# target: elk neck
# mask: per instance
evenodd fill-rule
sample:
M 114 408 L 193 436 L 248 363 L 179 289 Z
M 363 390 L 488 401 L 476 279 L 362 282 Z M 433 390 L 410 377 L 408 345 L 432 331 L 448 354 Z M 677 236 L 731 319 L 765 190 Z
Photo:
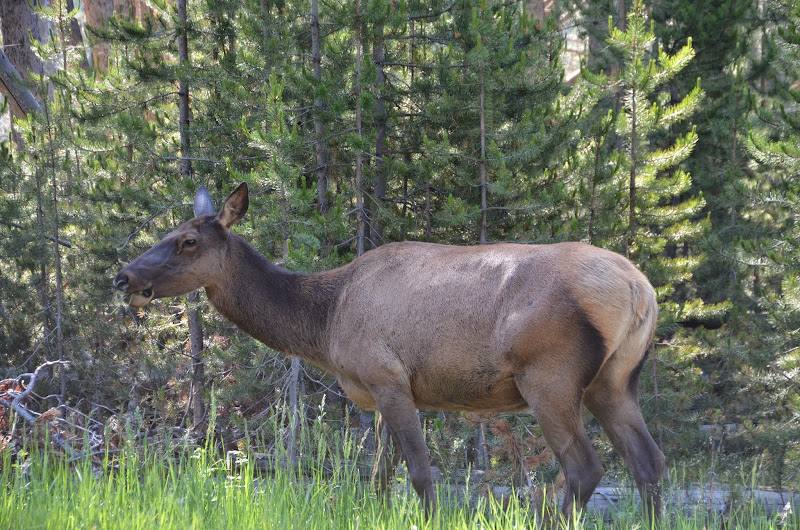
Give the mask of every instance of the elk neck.
M 226 261 L 213 284 L 207 286 L 206 291 L 212 305 L 224 316 L 252 336 L 271 348 L 309 361 L 325 369 L 330 369 L 327 336 L 328 321 L 341 281 L 342 274 L 336 270 L 313 274 L 302 274 L 289 271 L 273 264 L 232 231 L 229 236 Z

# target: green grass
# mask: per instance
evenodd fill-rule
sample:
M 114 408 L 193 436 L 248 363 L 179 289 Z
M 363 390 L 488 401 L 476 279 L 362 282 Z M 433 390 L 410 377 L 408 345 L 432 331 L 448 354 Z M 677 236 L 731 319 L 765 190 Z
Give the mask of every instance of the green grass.
M 392 496 L 391 508 L 377 499 L 368 481 L 360 480 L 356 464 L 361 453 L 357 442 L 344 440 L 321 421 L 304 434 L 303 447 L 308 449 L 302 474 L 279 466 L 267 475 L 257 473 L 251 461 L 231 471 L 210 442 L 203 448 L 188 448 L 175 443 L 154 447 L 132 447 L 109 456 L 102 462 L 86 460 L 69 464 L 47 451 L 31 455 L 20 454 L 13 462 L 7 451 L 0 461 L 0 484 L 5 485 L 5 495 L 0 496 L 0 530 L 14 528 L 41 528 L 66 529 L 79 528 L 174 529 L 215 528 L 242 530 L 251 528 L 302 529 L 490 529 L 535 528 L 536 512 L 514 496 L 504 504 L 489 497 L 475 504 L 452 498 L 452 488 L 439 487 L 439 507 L 430 521 L 425 518 L 420 503 L 402 477 Z M 690 509 L 667 506 L 660 527 L 677 529 L 736 528 L 779 529 L 800 528 L 800 519 L 797 514 L 782 522 L 778 516 L 768 516 L 755 504 L 739 506 L 726 520 L 700 506 Z M 588 529 L 647 528 L 639 514 L 639 504 L 631 502 L 603 515 L 594 514 L 578 517 L 575 527 Z M 681 482 L 673 476 L 667 485 Z

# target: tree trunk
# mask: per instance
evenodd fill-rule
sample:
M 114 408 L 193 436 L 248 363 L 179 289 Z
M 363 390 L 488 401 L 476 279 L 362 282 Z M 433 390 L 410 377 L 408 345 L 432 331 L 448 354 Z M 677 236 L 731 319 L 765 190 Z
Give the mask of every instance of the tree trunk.
M 488 223 L 487 198 L 486 155 L 486 134 L 485 111 L 485 79 L 483 66 L 480 67 L 480 78 L 481 86 L 479 106 L 480 120 L 480 154 L 479 167 L 481 202 L 481 218 L 479 244 L 487 244 L 487 227 Z
M 202 320 L 198 309 L 193 305 L 189 312 L 189 329 L 192 366 L 193 391 L 191 395 L 193 415 L 193 429 L 201 428 L 205 418 L 205 407 L 203 399 L 204 383 L 203 339 Z M 193 170 L 190 155 L 190 125 L 191 121 L 189 91 L 188 83 L 184 79 L 180 79 L 178 96 L 179 100 L 179 123 L 181 152 L 180 173 L 182 177 L 193 177 Z M 188 65 L 188 40 L 186 32 L 186 26 L 188 21 L 187 10 L 187 0 L 178 0 L 177 6 L 178 22 L 178 41 L 179 61 L 182 66 Z M 199 293 L 192 293 L 189 297 L 189 302 L 193 303 L 199 299 Z
M 47 265 L 47 258 L 46 253 L 40 257 L 41 261 L 39 266 L 40 278 L 36 285 L 36 289 L 41 308 L 42 322 L 42 331 L 43 343 L 47 358 L 52 358 L 50 350 L 49 342 L 51 323 L 51 310 L 49 300 L 48 289 L 49 277 Z M 44 215 L 44 202 L 41 178 L 41 169 L 35 169 L 37 211 L 36 209 L 37 225 L 40 234 L 46 234 Z
M 299 439 L 300 416 L 298 394 L 298 389 L 300 382 L 300 359 L 296 357 L 292 357 L 288 386 L 289 409 L 290 415 L 290 430 L 288 434 L 287 447 L 287 451 L 292 462 L 296 464 L 298 457 L 297 447 Z
M 546 16 L 545 4 L 545 0 L 527 0 L 526 5 L 526 12 L 533 15 L 536 19 L 543 22 Z
M 361 256 L 365 251 L 366 229 L 364 203 L 363 174 L 363 154 L 360 145 L 355 154 L 355 180 L 356 202 L 356 230 L 357 256 Z M 359 0 L 356 0 L 356 23 L 357 27 L 356 38 L 356 80 L 355 87 L 356 109 L 356 133 L 360 139 L 362 137 L 361 78 L 363 53 L 360 6 Z
M 49 141 L 51 180 L 53 199 L 53 233 L 54 263 L 56 282 L 56 354 L 59 362 L 65 361 L 64 353 L 63 318 L 63 289 L 61 259 L 61 251 L 59 241 L 59 203 L 56 170 L 56 157 L 55 152 L 56 148 L 52 132 L 53 125 L 50 117 L 48 98 L 43 97 L 47 129 L 47 134 Z M 65 366 L 60 364 L 60 405 L 64 405 L 66 398 L 67 383 Z
M 314 104 L 316 111 L 314 115 L 315 139 L 315 147 L 317 163 L 317 209 L 320 214 L 325 214 L 328 210 L 327 192 L 328 188 L 327 155 L 324 144 L 324 126 L 321 114 L 323 107 L 323 101 L 315 97 Z M 313 76 L 318 83 L 322 82 L 321 65 L 321 46 L 319 30 L 319 23 L 318 0 L 312 0 L 311 26 L 312 46 Z
M 189 327 L 192 369 L 192 394 L 190 397 L 192 404 L 192 409 L 193 429 L 196 430 L 202 426 L 205 420 L 205 407 L 202 393 L 204 389 L 204 364 L 202 356 L 203 346 L 203 334 L 201 316 L 199 311 L 193 306 L 189 313 Z M 190 303 L 195 303 L 199 298 L 199 292 L 196 291 L 188 297 Z
M 92 26 L 100 28 L 105 26 L 108 20 L 113 16 L 114 10 L 114 0 L 83 0 L 86 25 Z M 100 42 L 91 46 L 92 58 L 92 62 L 95 68 L 102 72 L 106 72 L 108 68 L 108 61 L 110 53 L 110 45 L 104 42 Z
M 83 40 L 80 24 L 77 18 L 73 17 L 70 21 L 68 34 L 64 35 L 66 42 L 71 46 L 77 46 L 81 44 Z M 62 8 L 62 16 L 66 15 L 66 13 L 73 11 L 75 7 L 76 0 L 66 0 L 65 4 Z
M 30 34 L 38 41 L 42 42 L 42 33 L 39 21 L 30 6 L 28 1 L 6 0 L 0 2 L 0 30 L 2 34 L 5 53 L 9 60 L 15 67 L 24 81 L 30 80 L 30 72 L 41 74 L 43 65 L 31 48 Z M 38 3 L 34 0 L 34 4 Z
M 629 216 L 628 239 L 626 247 L 626 255 L 629 259 L 632 258 L 632 250 L 635 243 L 636 229 L 636 194 L 637 190 L 636 185 L 637 163 L 637 137 L 638 133 L 637 126 L 637 90 L 634 86 L 631 91 L 631 122 L 630 155 L 631 163 L 629 183 Z
M 626 0 L 615 0 L 615 5 L 617 21 L 616 27 L 623 32 L 627 30 L 627 9 Z
M 23 84 L 23 79 L 14 66 L 1 49 L 0 51 L 0 92 L 8 98 L 12 114 L 16 117 L 23 118 L 32 111 L 41 112 L 42 109 L 33 93 Z
M 476 464 L 479 469 L 488 470 L 490 467 L 490 460 L 485 432 L 486 421 L 481 421 L 478 426 L 475 440 Z
M 189 89 L 187 82 L 183 79 L 179 79 L 179 117 L 181 156 L 180 174 L 184 177 L 192 177 L 193 171 L 190 157 L 190 136 L 189 132 L 190 122 Z M 179 61 L 181 66 L 188 66 L 188 44 L 186 32 L 187 16 L 187 12 L 186 8 L 187 0 L 178 0 L 178 23 L 182 26 L 178 28 L 178 40 Z
M 384 59 L 384 25 L 380 23 L 375 26 L 375 37 L 373 45 L 373 60 L 377 67 L 376 88 L 376 95 L 374 115 L 374 122 L 376 138 L 375 149 L 375 172 L 374 199 L 378 202 L 386 196 L 387 182 L 385 173 L 384 160 L 387 151 L 386 144 L 386 126 L 385 103 L 383 88 L 385 82 Z M 373 249 L 380 245 L 383 240 L 383 231 L 378 221 L 378 216 L 374 214 L 371 217 L 370 229 L 370 238 Z
M 16 1 L 0 0 L 0 32 L 2 36 L 4 54 L 10 64 L 6 66 L 5 70 L 10 71 L 14 69 L 24 83 L 29 81 L 31 72 L 39 74 L 43 72 L 43 65 L 31 48 L 31 36 L 35 39 L 41 41 L 42 37 L 41 25 L 30 6 L 28 1 Z M 12 77 L 6 87 L 10 91 L 19 92 L 19 100 L 15 97 L 10 100 L 10 107 L 15 116 L 22 117 L 31 110 L 42 110 L 36 107 L 36 97 L 25 93 L 23 84 L 15 84 Z M 23 141 L 17 132 L 12 121 L 11 126 L 13 140 L 19 150 L 25 149 Z

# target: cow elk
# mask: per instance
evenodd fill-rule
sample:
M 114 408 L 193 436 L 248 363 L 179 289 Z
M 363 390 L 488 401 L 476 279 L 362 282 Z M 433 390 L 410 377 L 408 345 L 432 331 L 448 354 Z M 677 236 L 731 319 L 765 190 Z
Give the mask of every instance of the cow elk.
M 656 323 L 657 307 L 654 291 L 645 276 L 619 254 L 580 243 L 543 245 L 497 244 L 469 247 L 413 242 L 386 244 L 337 269 L 313 274 L 293 273 L 271 263 L 230 229 L 249 209 L 248 187 L 241 183 L 216 214 L 209 193 L 201 186 L 194 200 L 195 216 L 124 268 L 113 282 L 134 307 L 143 307 L 155 298 L 183 295 L 204 286 L 210 303 L 230 321 L 269 347 L 312 363 L 334 375 L 349 398 L 361 407 L 377 411 L 406 462 L 412 484 L 429 514 L 435 507 L 435 494 L 425 441 L 416 409 L 459 411 L 514 412 L 531 408 L 567 479 L 562 510 L 569 517 L 575 507 L 584 507 L 604 472 L 582 425 L 581 403 L 595 416 L 632 472 L 647 511 L 656 518 L 661 510 L 660 483 L 666 460 L 647 430 L 638 403 L 638 382 Z M 375 467 L 378 491 L 384 494 L 399 456 L 380 451 Z

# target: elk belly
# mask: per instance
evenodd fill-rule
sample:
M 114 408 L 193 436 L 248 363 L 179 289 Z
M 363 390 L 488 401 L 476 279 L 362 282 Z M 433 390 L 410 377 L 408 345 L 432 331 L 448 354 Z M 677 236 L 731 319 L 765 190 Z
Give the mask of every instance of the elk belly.
M 373 397 L 365 388 L 349 379 L 339 376 L 337 379 L 340 386 L 350 400 L 360 407 L 366 410 L 377 410 L 377 405 L 375 400 Z
M 421 409 L 433 410 L 515 412 L 529 407 L 521 395 L 511 372 L 475 371 L 428 372 L 421 374 L 416 374 L 412 381 L 412 389 L 416 406 Z

